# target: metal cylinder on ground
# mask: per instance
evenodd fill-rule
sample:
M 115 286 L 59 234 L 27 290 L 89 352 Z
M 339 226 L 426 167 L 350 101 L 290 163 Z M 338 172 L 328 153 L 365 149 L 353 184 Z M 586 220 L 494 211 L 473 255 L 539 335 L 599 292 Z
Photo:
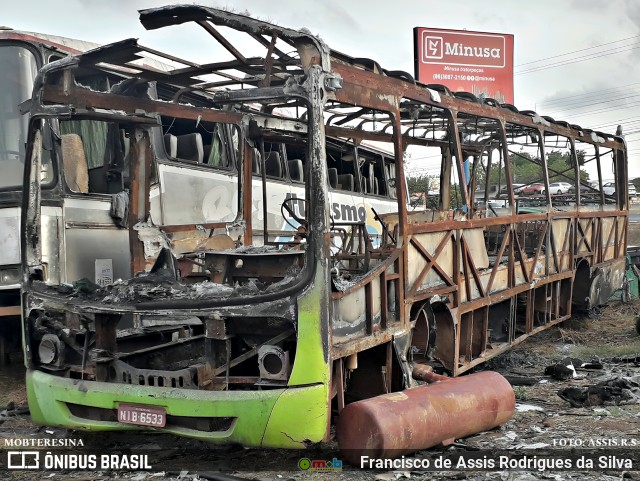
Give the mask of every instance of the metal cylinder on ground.
M 512 387 L 504 377 L 495 372 L 486 371 L 456 378 L 429 377 L 435 383 L 375 397 L 347 405 L 341 413 L 337 424 L 337 437 L 343 457 L 353 465 L 360 465 L 361 455 L 373 458 L 393 458 L 494 428 L 508 421 L 515 411 L 515 397 Z

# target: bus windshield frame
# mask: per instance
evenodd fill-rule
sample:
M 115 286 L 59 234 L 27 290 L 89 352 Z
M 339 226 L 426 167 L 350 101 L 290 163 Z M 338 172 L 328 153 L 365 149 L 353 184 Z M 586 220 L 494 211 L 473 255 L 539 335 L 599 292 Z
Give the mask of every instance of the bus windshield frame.
M 40 62 L 38 53 L 26 44 L 3 42 L 0 46 L 0 63 L 4 66 L 0 75 L 0 92 L 2 92 L 2 105 L 0 109 L 0 164 L 2 168 L 3 175 L 0 181 L 0 191 L 7 190 L 21 190 L 22 186 L 28 119 L 28 115 L 23 114 L 20 109 L 22 103 L 30 99 L 34 82 Z

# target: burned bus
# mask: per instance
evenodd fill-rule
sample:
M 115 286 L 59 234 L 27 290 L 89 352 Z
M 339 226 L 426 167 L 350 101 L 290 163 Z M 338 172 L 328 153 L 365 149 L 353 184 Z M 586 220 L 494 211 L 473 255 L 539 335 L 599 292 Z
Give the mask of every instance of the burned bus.
M 0 27 L 0 64 L 2 68 L 0 83 L 3 99 L 0 109 L 0 139 L 1 145 L 0 154 L 3 176 L 0 180 L 0 274 L 0 365 L 7 361 L 10 353 L 21 352 L 20 305 L 20 285 L 22 278 L 20 267 L 20 208 L 22 201 L 22 189 L 29 108 L 29 103 L 38 69 L 47 63 L 100 46 L 95 43 L 48 34 L 14 30 L 8 27 Z M 51 277 L 52 282 L 66 282 L 77 278 L 77 269 L 87 261 L 75 251 L 76 245 L 53 242 L 46 246 L 43 255 L 46 268 L 43 272 L 45 281 Z M 127 70 L 115 68 L 81 74 L 76 76 L 77 81 L 90 88 L 107 89 L 126 78 Z M 86 154 L 90 165 L 95 168 L 103 163 L 101 147 L 98 143 Z M 50 157 L 44 157 L 42 165 L 42 182 L 50 183 L 55 175 Z M 147 55 L 135 61 L 160 71 L 168 67 Z M 65 133 L 73 133 L 81 124 L 69 122 Z M 74 255 L 66 255 L 66 248 L 74 250 Z M 170 91 L 166 92 L 161 89 L 161 94 L 169 96 L 174 94 Z
M 271 447 L 302 448 L 330 437 L 332 420 L 350 403 L 415 386 L 415 371 L 426 366 L 455 377 L 536 333 L 569 318 L 574 311 L 600 305 L 623 283 L 628 208 L 626 150 L 624 139 L 435 85 L 420 85 L 408 73 L 386 70 L 374 61 L 334 52 L 315 36 L 229 12 L 197 6 L 174 6 L 141 11 L 141 23 L 150 30 L 188 22 L 210 34 L 221 55 L 205 65 L 153 50 L 176 67 L 162 72 L 131 63 L 147 50 L 131 39 L 49 64 L 40 71 L 32 99 L 22 215 L 23 319 L 27 390 L 32 418 L 38 423 L 90 430 L 152 429 L 215 442 Z M 405 158 L 439 157 L 440 195 L 434 209 L 409 210 Z M 42 252 L 57 238 L 73 240 L 88 260 L 72 285 L 45 277 L 47 265 Z M 75 76 L 105 68 L 128 68 L 129 78 L 108 91 L 83 87 Z M 598 187 L 576 188 L 571 195 L 552 193 L 548 185 L 558 180 L 586 186 L 585 168 L 596 174 Z M 526 164 L 530 184 L 542 183 L 544 191 L 524 196 L 514 191 L 515 175 Z M 87 149 L 101 144 L 105 161 L 88 181 Z M 172 101 L 154 100 L 153 83 L 176 87 Z M 476 194 L 496 184 L 501 203 L 476 202 Z M 614 176 L 617 187 L 614 197 L 604 194 L 601 179 Z M 40 176 L 47 158 L 52 158 L 52 181 Z M 72 134 L 64 124 L 80 125 Z
M 96 47 L 97 44 L 51 35 L 14 30 L 8 27 L 0 27 L 0 90 L 2 97 L 0 108 L 0 163 L 3 175 L 0 179 L 0 364 L 6 362 L 9 352 L 20 352 L 20 285 L 22 277 L 20 270 L 20 236 L 19 232 L 21 195 L 27 136 L 28 112 L 24 108 L 31 96 L 35 77 L 39 68 L 49 62 Z M 44 181 L 53 173 L 49 170 L 49 164 L 45 161 L 42 174 Z

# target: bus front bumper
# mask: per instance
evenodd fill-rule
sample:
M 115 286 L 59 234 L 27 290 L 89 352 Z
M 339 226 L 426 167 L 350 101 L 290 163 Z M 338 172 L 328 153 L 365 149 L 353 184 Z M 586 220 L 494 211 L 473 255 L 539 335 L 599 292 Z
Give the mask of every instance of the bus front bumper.
M 94 431 L 131 430 L 148 430 L 159 431 L 221 444 L 240 444 L 246 446 L 284 448 L 304 448 L 311 443 L 319 442 L 324 438 L 328 425 L 328 391 L 326 385 L 321 384 L 260 391 L 209 391 L 141 386 L 63 378 L 35 370 L 28 370 L 26 377 L 27 393 L 32 420 L 39 424 Z M 132 425 L 118 422 L 117 411 L 119 403 L 125 403 L 165 408 L 168 421 L 163 428 Z

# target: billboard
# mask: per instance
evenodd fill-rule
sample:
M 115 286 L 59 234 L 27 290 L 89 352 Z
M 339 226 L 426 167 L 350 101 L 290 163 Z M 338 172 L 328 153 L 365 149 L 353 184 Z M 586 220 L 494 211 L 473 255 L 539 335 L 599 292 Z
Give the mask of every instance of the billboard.
M 415 76 L 419 82 L 427 84 L 443 84 L 453 91 L 467 91 L 477 96 L 490 97 L 502 103 L 513 103 L 513 53 L 514 37 L 510 34 L 504 34 L 416 27 L 414 33 Z

